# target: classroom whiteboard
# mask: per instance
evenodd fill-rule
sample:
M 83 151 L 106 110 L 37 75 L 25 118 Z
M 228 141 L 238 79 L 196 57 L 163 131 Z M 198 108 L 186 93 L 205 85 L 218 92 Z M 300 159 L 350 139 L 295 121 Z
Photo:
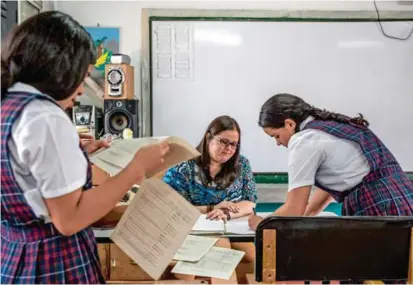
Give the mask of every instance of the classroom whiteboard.
M 276 142 L 264 133 L 257 123 L 261 106 L 273 94 L 286 92 L 298 95 L 313 105 L 353 116 L 363 113 L 371 123 L 371 128 L 391 150 L 406 171 L 413 171 L 413 36 L 405 41 L 394 40 L 383 36 L 377 22 L 273 22 L 223 21 L 153 21 L 152 26 L 151 52 L 152 80 L 152 130 L 154 136 L 180 136 L 197 145 L 210 121 L 218 116 L 226 114 L 232 116 L 239 122 L 242 133 L 242 152 L 250 161 L 254 172 L 287 172 L 288 151 L 282 147 L 277 147 Z M 413 27 L 413 22 L 384 22 L 383 27 L 388 34 L 401 37 L 406 36 Z

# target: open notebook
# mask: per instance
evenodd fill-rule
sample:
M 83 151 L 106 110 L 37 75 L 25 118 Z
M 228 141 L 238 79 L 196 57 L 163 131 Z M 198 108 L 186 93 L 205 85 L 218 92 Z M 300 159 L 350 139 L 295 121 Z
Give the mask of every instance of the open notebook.
M 230 220 L 225 223 L 221 220 L 217 221 L 213 221 L 206 219 L 206 215 L 204 214 L 200 216 L 192 229 L 191 234 L 198 235 L 205 235 L 224 234 L 229 235 L 233 234 L 246 235 L 255 235 L 255 232 L 249 228 L 248 221 L 248 217 L 243 217 Z M 322 212 L 317 216 L 338 216 L 331 212 Z M 270 211 L 265 213 L 257 213 L 257 215 L 264 217 L 264 218 L 272 214 Z
M 225 224 L 222 220 L 216 221 L 212 221 L 207 219 L 205 214 L 202 214 L 197 221 L 192 229 L 191 234 L 198 235 L 203 235 L 226 234 L 244 234 L 249 235 L 249 234 L 253 235 L 254 231 L 251 230 L 248 225 L 248 218 L 246 217 L 239 218 L 228 221 Z

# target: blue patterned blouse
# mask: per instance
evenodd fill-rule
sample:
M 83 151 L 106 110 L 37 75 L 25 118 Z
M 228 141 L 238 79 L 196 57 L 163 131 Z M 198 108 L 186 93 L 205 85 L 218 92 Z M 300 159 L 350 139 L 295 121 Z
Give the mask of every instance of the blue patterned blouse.
M 224 189 L 216 189 L 217 186 L 213 181 L 209 187 L 203 185 L 200 179 L 199 168 L 195 161 L 196 160 L 189 160 L 171 168 L 164 174 L 164 182 L 168 184 L 188 200 L 191 204 L 196 206 L 215 205 L 224 200 L 235 202 L 247 200 L 250 201 L 255 202 L 257 198 L 257 194 L 255 181 L 248 159 L 242 156 L 239 157 L 240 170 L 240 174 L 228 188 Z

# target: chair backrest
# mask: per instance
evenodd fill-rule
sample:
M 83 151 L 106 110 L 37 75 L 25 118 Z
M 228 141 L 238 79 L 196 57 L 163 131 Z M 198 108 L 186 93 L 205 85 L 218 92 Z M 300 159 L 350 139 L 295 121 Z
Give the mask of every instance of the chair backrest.
M 412 237 L 413 217 L 269 217 L 262 221 L 257 229 L 255 238 L 256 250 L 256 259 L 255 276 L 257 282 L 267 281 L 326 280 L 394 280 L 407 279 L 409 269 L 413 264 L 409 264 L 409 256 L 413 253 L 411 241 Z

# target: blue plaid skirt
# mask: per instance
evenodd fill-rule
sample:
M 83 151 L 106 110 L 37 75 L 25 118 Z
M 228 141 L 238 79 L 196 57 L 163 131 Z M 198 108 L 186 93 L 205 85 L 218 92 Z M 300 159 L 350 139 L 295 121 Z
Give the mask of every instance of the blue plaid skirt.
M 393 173 L 387 176 L 382 177 L 378 179 L 371 177 L 371 180 L 367 179 L 359 186 L 352 190 L 350 194 L 344 198 L 342 212 L 343 215 L 348 216 L 413 216 L 413 183 L 404 172 L 400 172 L 398 173 Z
M 67 237 L 59 234 L 52 224 L 36 224 L 32 226 L 28 225 L 21 227 L 12 226 L 4 222 L 1 226 L 1 267 L 0 284 L 37 284 L 41 283 L 46 284 L 104 284 L 105 281 L 101 273 L 100 263 L 98 259 L 97 249 L 93 232 L 91 229 L 85 229 L 74 235 Z

